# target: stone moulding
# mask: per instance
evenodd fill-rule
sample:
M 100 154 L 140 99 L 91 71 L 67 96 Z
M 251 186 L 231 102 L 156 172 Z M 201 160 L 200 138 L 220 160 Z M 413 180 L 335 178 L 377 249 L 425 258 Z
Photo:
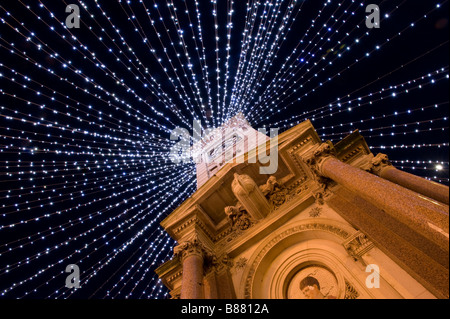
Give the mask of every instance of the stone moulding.
M 184 230 L 192 225 L 197 226 L 208 236 L 211 241 L 213 241 L 215 237 L 213 233 L 210 231 L 209 227 L 205 224 L 203 220 L 197 216 L 196 217 L 195 215 L 190 218 L 186 220 L 180 225 L 173 230 L 173 234 L 174 234 L 176 239 L 178 237 L 177 235 L 181 233 Z
M 340 160 L 346 163 L 358 155 L 363 153 L 364 151 L 364 147 L 360 145 L 350 152 L 346 153 Z
M 173 275 L 168 278 L 167 279 L 167 283 L 170 284 L 175 280 L 180 277 L 182 276 L 182 270 L 181 270 L 177 272 Z

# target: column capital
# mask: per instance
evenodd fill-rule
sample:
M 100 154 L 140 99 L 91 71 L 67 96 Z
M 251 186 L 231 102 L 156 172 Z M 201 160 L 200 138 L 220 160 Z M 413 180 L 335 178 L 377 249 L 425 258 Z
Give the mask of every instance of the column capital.
M 309 157 L 304 158 L 305 163 L 309 166 L 316 175 L 320 177 L 325 177 L 320 169 L 322 165 L 325 160 L 331 157 L 336 157 L 336 151 L 334 147 L 330 141 L 323 143 L 316 148 Z
M 217 273 L 229 268 L 233 267 L 234 264 L 230 257 L 226 254 L 224 254 L 219 257 L 213 256 L 212 257 L 210 261 L 208 263 L 208 270 L 217 272 Z
M 384 169 L 389 168 L 395 168 L 389 160 L 388 155 L 382 153 L 378 153 L 373 159 L 372 157 L 370 171 L 371 172 L 379 177 L 381 173 Z
M 196 237 L 192 239 L 184 242 L 175 247 L 174 248 L 174 256 L 178 258 L 182 261 L 188 257 L 191 256 L 195 255 L 200 257 L 203 259 L 208 255 L 210 254 L 209 251 L 203 243 Z

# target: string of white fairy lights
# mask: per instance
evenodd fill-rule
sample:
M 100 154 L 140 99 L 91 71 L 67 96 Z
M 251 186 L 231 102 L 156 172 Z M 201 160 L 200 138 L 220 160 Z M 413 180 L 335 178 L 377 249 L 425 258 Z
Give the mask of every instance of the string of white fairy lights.
M 349 55 L 353 46 L 359 46 L 372 34 L 358 24 L 349 30 L 342 31 L 355 16 L 365 17 L 363 1 L 325 1 L 281 64 L 277 63 L 282 46 L 292 46 L 292 27 L 303 12 L 306 1 L 247 0 L 243 29 L 235 28 L 237 2 L 231 0 L 188 3 L 176 0 L 146 2 L 136 0 L 118 1 L 116 13 L 102 1 L 77 1 L 83 9 L 82 34 L 68 28 L 58 14 L 40 0 L 30 6 L 19 0 L 22 9 L 34 18 L 39 27 L 21 19 L 17 11 L 0 6 L 0 21 L 7 31 L 15 35 L 15 41 L 0 36 L 0 53 L 29 67 L 28 71 L 0 62 L 0 79 L 9 85 L 0 88 L 0 95 L 25 109 L 0 104 L 0 153 L 8 157 L 0 161 L 2 185 L 13 179 L 20 183 L 0 192 L 2 203 L 0 232 L 27 227 L 27 232 L 0 242 L 0 257 L 12 260 L 0 268 L 0 277 L 17 276 L 0 287 L 3 296 L 29 297 L 44 294 L 50 298 L 69 298 L 83 291 L 64 288 L 65 267 L 57 267 L 73 261 L 83 269 L 83 285 L 93 284 L 100 275 L 105 279 L 89 297 L 118 298 L 167 298 L 167 291 L 152 270 L 163 261 L 171 258 L 174 242 L 157 223 L 195 191 L 194 164 L 175 164 L 167 157 L 173 142 L 168 139 L 171 130 L 179 124 L 190 128 L 192 120 L 202 121 L 208 128 L 218 126 L 239 112 L 243 112 L 252 124 L 265 124 L 285 129 L 307 118 L 318 120 L 369 105 L 388 98 L 399 98 L 415 90 L 424 89 L 448 80 L 448 65 L 421 77 L 355 97 L 355 93 L 376 83 L 362 83 L 360 88 L 327 105 L 302 110 L 300 114 L 275 122 L 270 120 L 271 115 L 283 112 L 340 75 L 417 26 L 448 2 L 432 3 L 428 12 L 391 35 L 335 74 L 322 75 L 344 55 Z M 360 123 L 373 122 L 373 128 L 360 130 L 366 134 L 406 135 L 447 129 L 444 110 L 449 101 L 424 105 L 359 119 Z M 449 179 L 434 175 L 435 171 L 447 171 L 448 162 L 430 159 L 419 163 L 413 159 L 404 160 L 392 159 L 393 164 L 409 169 L 419 169 L 430 173 L 427 178 L 444 181 Z M 342 137 L 359 123 L 352 120 L 316 128 L 324 138 Z M 427 120 L 397 122 L 394 127 L 378 123 L 387 117 L 392 118 L 431 109 L 439 110 L 438 114 Z M 449 143 L 429 143 L 382 145 L 370 145 L 373 150 L 397 149 L 446 148 Z M 47 43 L 45 29 L 73 54 L 68 56 L 54 43 Z M 241 38 L 238 62 L 231 63 L 234 42 Z M 405 7 L 403 0 L 385 15 L 384 20 Z M 35 271 L 21 273 L 28 265 L 37 265 Z M 125 259 L 112 273 L 106 272 L 121 259 Z M 45 74 L 60 84 L 55 85 L 39 74 Z M 21 41 L 29 45 L 26 50 L 19 49 Z M 214 34 L 214 39 L 205 39 L 205 33 Z M 144 94 L 152 96 L 156 102 L 149 102 Z M 414 57 L 413 61 L 426 56 L 427 52 Z M 49 294 L 47 286 L 58 287 Z M 151 57 L 155 70 L 147 65 Z M 219 24 L 224 15 L 226 26 Z M 223 2 L 227 10 L 220 11 Z M 207 6 L 211 12 L 202 12 Z

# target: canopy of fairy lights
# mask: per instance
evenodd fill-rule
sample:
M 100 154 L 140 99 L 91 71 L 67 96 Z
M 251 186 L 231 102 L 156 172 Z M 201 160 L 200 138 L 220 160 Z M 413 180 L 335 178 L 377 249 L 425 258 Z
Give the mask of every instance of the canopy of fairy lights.
M 449 72 L 448 1 L 394 0 L 375 1 L 380 11 L 379 28 L 367 28 L 367 1 L 349 0 L 104 0 L 66 1 L 15 0 L 1 2 L 0 7 L 0 294 L 3 298 L 166 298 L 171 297 L 153 270 L 172 257 L 174 242 L 158 223 L 196 191 L 195 161 L 172 161 L 170 152 L 178 141 L 170 138 L 176 127 L 192 133 L 181 138 L 194 145 L 193 122 L 201 123 L 200 130 L 214 130 L 241 112 L 253 128 L 277 128 L 281 132 L 310 119 L 323 140 L 338 141 L 358 128 L 374 153 L 385 152 L 398 168 L 437 182 L 448 184 L 448 86 Z M 80 288 L 66 288 L 67 265 L 78 265 L 80 272 Z M 68 27 L 66 8 L 70 3 L 79 7 L 79 27 Z

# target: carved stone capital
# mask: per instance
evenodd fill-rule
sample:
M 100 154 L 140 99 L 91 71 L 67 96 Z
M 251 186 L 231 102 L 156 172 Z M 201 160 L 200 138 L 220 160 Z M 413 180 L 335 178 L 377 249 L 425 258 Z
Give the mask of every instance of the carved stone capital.
M 333 182 L 329 178 L 325 177 L 322 171 L 322 165 L 327 159 L 336 157 L 336 151 L 333 146 L 331 142 L 326 142 L 317 147 L 309 156 L 304 158 L 304 162 L 308 165 L 312 172 L 316 182 L 319 187 L 325 192 L 329 186 Z
M 323 161 L 330 157 L 335 157 L 336 153 L 336 152 L 331 142 L 327 142 L 322 144 L 310 155 L 310 156 L 304 159 L 305 162 L 313 171 L 315 173 L 319 176 L 323 176 L 321 172 L 321 165 Z
M 389 160 L 388 155 L 380 153 L 372 159 L 371 163 L 371 167 L 370 171 L 374 174 L 380 176 L 382 170 L 389 167 L 393 167 L 393 166 Z
M 181 261 L 182 261 L 188 257 L 191 256 L 195 255 L 200 257 L 204 260 L 210 253 L 209 251 L 198 238 L 194 238 L 190 240 L 182 243 L 174 248 L 174 256 L 181 259 Z
M 208 263 L 207 268 L 208 266 L 208 271 L 211 271 L 220 272 L 226 269 L 232 268 L 234 264 L 227 254 L 225 254 L 219 257 L 213 256 L 212 256 L 211 260 Z

